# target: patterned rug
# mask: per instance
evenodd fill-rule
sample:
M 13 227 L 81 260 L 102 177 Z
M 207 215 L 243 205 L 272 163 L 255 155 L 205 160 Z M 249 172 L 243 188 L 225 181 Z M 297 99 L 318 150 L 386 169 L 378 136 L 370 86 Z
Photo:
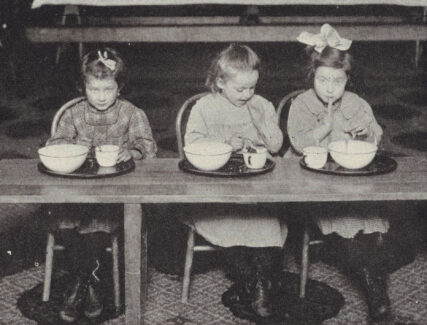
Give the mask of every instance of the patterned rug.
M 180 304 L 181 282 L 180 276 L 161 273 L 149 267 L 149 276 L 148 299 L 144 316 L 145 324 L 152 325 L 249 325 L 249 321 L 234 316 L 230 310 L 221 303 L 221 295 L 231 286 L 231 281 L 226 278 L 222 270 L 214 269 L 192 276 L 189 304 Z M 427 323 L 427 265 L 427 251 L 425 247 L 416 258 L 414 262 L 398 270 L 391 275 L 389 283 L 389 292 L 396 323 L 421 325 Z M 320 262 L 311 265 L 309 275 L 311 279 L 323 282 L 336 289 L 344 296 L 345 304 L 336 317 L 326 320 L 323 325 L 367 325 L 367 308 L 361 297 L 360 292 L 339 272 L 334 268 Z M 0 325 L 36 325 L 36 322 L 25 317 L 17 307 L 17 301 L 24 293 L 42 282 L 43 274 L 43 266 L 38 266 L 4 278 L 0 279 Z M 290 256 L 286 264 L 290 272 L 298 272 L 299 268 Z M 124 324 L 124 315 L 115 319 L 104 322 L 105 325 L 119 325 Z

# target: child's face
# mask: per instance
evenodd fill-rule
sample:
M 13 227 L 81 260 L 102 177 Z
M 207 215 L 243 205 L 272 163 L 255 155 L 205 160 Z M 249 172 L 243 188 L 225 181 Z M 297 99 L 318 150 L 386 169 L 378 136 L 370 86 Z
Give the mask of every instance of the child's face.
M 88 102 L 98 110 L 103 111 L 107 110 L 111 106 L 113 105 L 118 95 L 118 84 L 114 78 L 98 79 L 92 76 L 88 76 L 85 83 L 85 89 L 86 95 Z
M 254 95 L 255 87 L 259 78 L 259 74 L 257 70 L 250 71 L 238 71 L 234 72 L 231 77 L 225 80 L 219 78 L 217 81 L 217 86 L 222 90 L 222 94 L 234 105 L 238 107 L 244 106 Z
M 347 81 L 347 77 L 346 72 L 342 69 L 338 69 L 329 67 L 321 66 L 316 69 L 314 77 L 314 89 L 318 96 L 326 103 L 330 100 L 335 101 L 340 98 L 341 98 L 344 92 Z

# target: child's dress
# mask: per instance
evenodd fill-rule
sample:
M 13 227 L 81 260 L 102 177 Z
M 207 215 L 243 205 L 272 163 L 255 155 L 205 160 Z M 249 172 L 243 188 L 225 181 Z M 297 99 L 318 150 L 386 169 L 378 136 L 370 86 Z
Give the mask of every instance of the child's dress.
M 129 102 L 118 98 L 114 105 L 105 111 L 98 111 L 85 100 L 66 110 L 59 121 L 55 135 L 47 141 L 47 145 L 66 143 L 73 143 L 87 146 L 90 148 L 105 144 L 111 144 L 141 152 L 143 158 L 152 158 L 156 156 L 157 149 L 148 120 L 144 112 Z M 115 204 L 104 205 L 88 204 L 65 204 L 56 206 L 52 211 L 59 228 L 75 228 L 81 233 L 88 233 L 97 231 L 110 232 L 114 231 L 118 224 L 117 216 L 122 216 L 122 206 Z
M 333 204 L 309 209 L 317 214 L 313 217 L 324 235 L 335 232 L 344 238 L 353 238 L 361 229 L 366 233 L 380 232 L 385 233 L 389 228 L 389 221 L 383 216 L 381 205 L 375 204 L 358 205 L 346 203 L 348 204 Z M 312 88 L 297 97 L 292 103 L 289 113 L 287 130 L 292 147 L 285 156 L 296 154 L 301 154 L 304 147 L 318 145 L 313 136 L 313 130 L 324 124 L 324 120 L 327 115 L 327 103 L 323 103 Z M 361 124 L 368 127 L 367 141 L 380 141 L 383 131 L 376 121 L 371 108 L 367 102 L 354 93 L 345 91 L 341 99 L 333 105 L 334 116 L 333 129 L 330 134 L 321 141 L 319 145 L 325 147 L 331 142 L 346 139 L 346 132 L 350 131 L 357 125 Z
M 191 209 L 187 213 L 187 218 L 190 214 L 190 220 L 185 221 L 194 226 L 197 233 L 213 244 L 224 247 L 238 246 L 259 247 L 267 247 L 272 246 L 283 247 L 287 234 L 287 226 L 280 222 L 275 210 L 261 205 L 252 204 L 248 205 L 231 205 L 207 205 Z M 211 93 L 200 99 L 192 108 L 186 128 L 185 139 L 186 144 L 209 141 L 228 142 L 234 134 L 249 139 L 256 144 L 265 144 L 253 123 L 247 106 L 241 107 L 236 107 L 220 94 L 216 93 Z M 264 111 L 265 123 L 269 126 L 267 132 L 264 136 L 270 138 L 271 152 L 277 152 L 282 145 L 283 135 L 279 127 L 276 113 L 272 104 L 260 96 L 254 95 L 249 104 L 260 108 Z

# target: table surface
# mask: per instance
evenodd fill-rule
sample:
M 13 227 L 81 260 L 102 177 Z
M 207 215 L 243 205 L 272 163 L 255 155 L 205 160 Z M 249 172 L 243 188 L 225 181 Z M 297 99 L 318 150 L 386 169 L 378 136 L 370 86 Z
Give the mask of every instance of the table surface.
M 183 172 L 178 167 L 178 159 L 157 159 L 138 161 L 135 170 L 128 174 L 112 178 L 96 179 L 70 179 L 51 176 L 40 173 L 37 169 L 38 160 L 13 159 L 0 161 L 0 203 L 50 203 L 75 202 L 98 203 L 163 203 L 194 202 L 233 203 L 270 202 L 339 201 L 427 200 L 427 157 L 395 157 L 398 164 L 397 170 L 389 174 L 373 176 L 347 176 L 327 175 L 301 169 L 298 159 L 286 159 L 276 158 L 276 168 L 271 173 L 251 177 L 221 178 L 194 175 Z
M 125 318 L 126 325 L 137 325 L 145 323 L 142 316 L 146 302 L 147 282 L 147 231 L 145 214 L 140 203 L 206 202 L 221 203 L 226 202 L 235 203 L 312 201 L 348 201 L 427 200 L 427 157 L 396 158 L 398 166 L 395 172 L 386 175 L 352 177 L 344 176 L 334 176 L 312 172 L 301 168 L 298 159 L 276 159 L 276 167 L 271 173 L 245 178 L 215 178 L 184 173 L 178 167 L 178 159 L 153 159 L 138 162 L 134 172 L 113 178 L 95 179 L 72 179 L 55 177 L 40 173 L 37 168 L 38 159 L 28 160 L 18 159 L 0 160 L 0 203 L 61 203 L 65 202 L 110 203 L 124 203 L 124 219 L 125 299 L 126 303 Z
M 237 5 L 391 5 L 414 6 L 427 6 L 427 0 L 34 0 L 32 4 L 32 8 L 38 8 L 44 5 L 77 5 L 100 6 L 128 6 L 159 5 L 187 5 L 210 4 Z

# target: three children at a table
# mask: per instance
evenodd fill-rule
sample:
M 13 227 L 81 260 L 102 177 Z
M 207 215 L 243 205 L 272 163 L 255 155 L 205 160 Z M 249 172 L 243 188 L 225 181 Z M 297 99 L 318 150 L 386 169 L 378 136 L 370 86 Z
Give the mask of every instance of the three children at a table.
M 283 136 L 274 107 L 270 102 L 254 92 L 258 81 L 260 60 L 253 50 L 243 45 L 231 45 L 218 54 L 211 64 L 206 82 L 211 93 L 200 99 L 191 110 L 185 134 L 185 144 L 207 141 L 215 141 L 229 143 L 235 152 L 241 150 L 249 139 L 252 144 L 265 146 L 271 154 L 277 153 L 282 146 Z M 309 46 L 311 78 L 313 87 L 297 97 L 291 105 L 288 122 L 288 131 L 294 154 L 313 144 L 325 146 L 332 141 L 346 138 L 351 133 L 381 140 L 382 129 L 376 122 L 369 104 L 355 94 L 345 90 L 351 69 L 350 41 L 343 39 L 328 25 L 323 25 L 319 35 L 304 33 L 298 39 Z M 198 233 L 214 245 L 225 248 L 224 252 L 239 289 L 234 295 L 223 297 L 229 302 L 237 302 L 242 294 L 249 298 L 254 312 L 265 318 L 272 314 L 272 298 L 275 288 L 274 279 L 281 270 L 281 252 L 287 236 L 287 226 L 273 207 L 259 205 L 224 205 L 182 210 L 184 222 L 195 229 Z M 120 77 L 123 71 L 123 63 L 114 50 L 105 49 L 85 55 L 82 66 L 82 79 L 87 99 L 65 112 L 59 123 L 57 132 L 47 143 L 75 143 L 91 146 L 108 143 L 121 146 L 120 160 L 154 157 L 157 150 L 147 118 L 143 112 L 128 102 L 118 98 L 122 85 Z M 386 289 L 385 269 L 379 264 L 387 259 L 382 248 L 386 243 L 386 234 L 389 228 L 388 219 L 383 215 L 373 213 L 377 208 L 335 204 L 311 210 L 317 212 L 313 217 L 322 232 L 333 246 L 342 253 L 343 263 L 352 274 L 357 276 L 364 287 L 371 317 L 375 320 L 387 318 L 390 312 L 390 304 Z M 72 230 L 62 234 L 70 241 L 69 254 L 74 257 L 71 271 L 75 276 L 61 310 L 61 319 L 73 322 L 79 315 L 82 293 L 87 291 L 85 308 L 86 316 L 97 317 L 102 310 L 102 301 L 96 291 L 101 252 L 105 243 L 99 237 L 117 228 L 117 219 L 112 218 L 121 212 L 117 206 L 94 205 L 86 206 L 77 213 L 89 214 L 90 218 L 80 218 L 75 214 L 72 219 L 64 218 L 71 210 L 70 206 L 64 205 L 55 209 L 60 221 L 59 229 L 67 228 Z
M 124 63 L 115 50 L 105 48 L 100 50 L 91 52 L 84 56 L 81 66 L 81 82 L 86 98 L 64 112 L 58 123 L 56 133 L 47 141 L 47 145 L 67 143 L 79 144 L 92 148 L 100 145 L 111 144 L 119 146 L 120 150 L 117 162 L 133 159 L 137 160 L 156 157 L 157 148 L 148 120 L 144 112 L 129 102 L 120 98 L 120 91 L 124 85 Z M 51 211 L 52 217 L 52 227 L 58 236 L 62 238 L 66 245 L 71 274 L 73 279 L 69 282 L 63 305 L 60 310 L 60 318 L 67 322 L 73 322 L 80 317 L 82 313 L 89 318 L 96 318 L 103 312 L 103 292 L 102 269 L 104 265 L 102 261 L 102 256 L 106 246 L 111 243 L 110 234 L 117 230 L 123 210 L 122 205 L 113 204 L 107 205 L 95 204 L 77 205 L 65 204 L 52 206 Z

